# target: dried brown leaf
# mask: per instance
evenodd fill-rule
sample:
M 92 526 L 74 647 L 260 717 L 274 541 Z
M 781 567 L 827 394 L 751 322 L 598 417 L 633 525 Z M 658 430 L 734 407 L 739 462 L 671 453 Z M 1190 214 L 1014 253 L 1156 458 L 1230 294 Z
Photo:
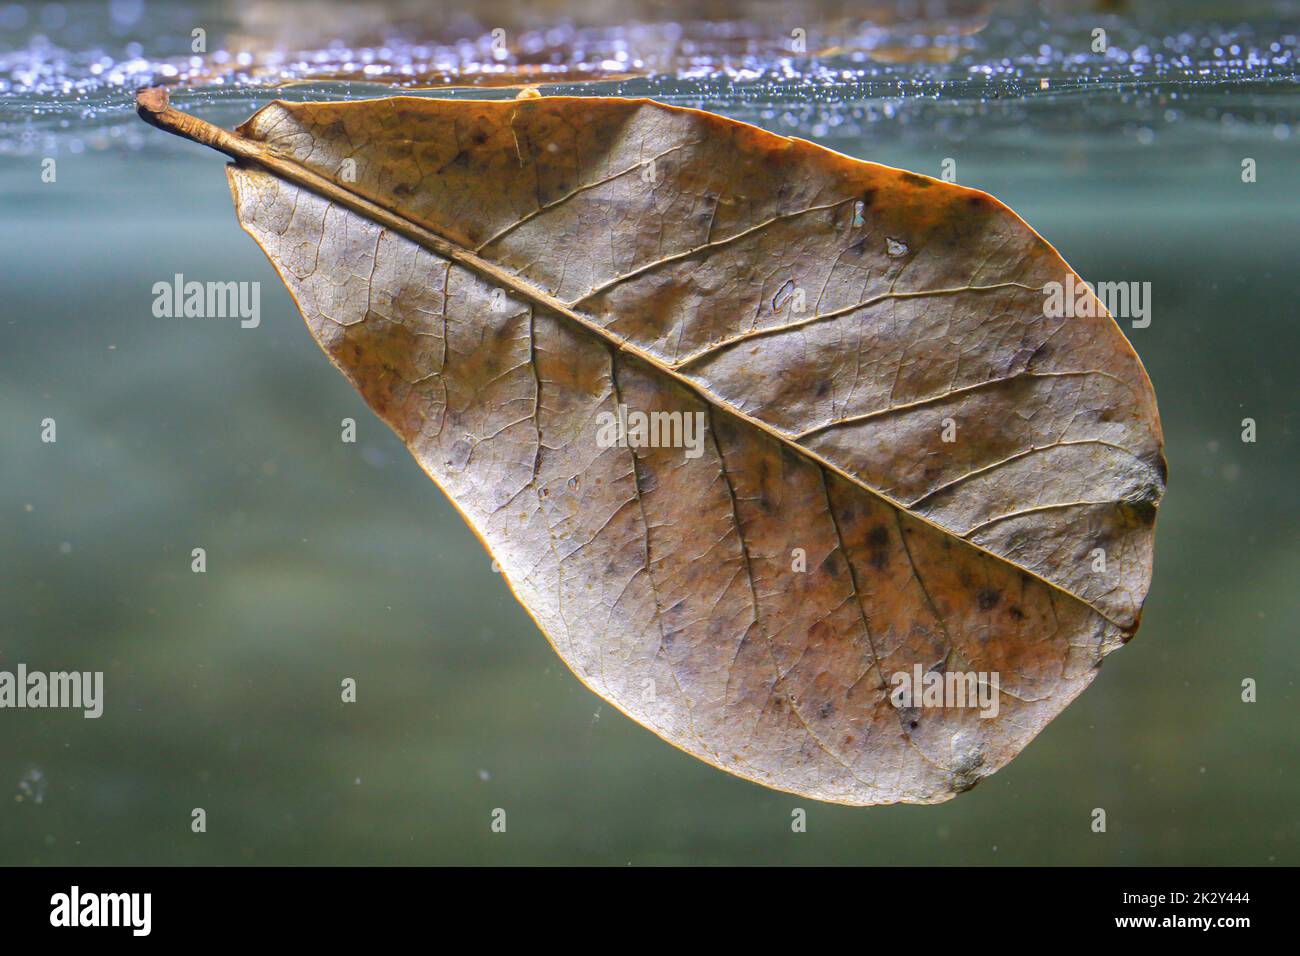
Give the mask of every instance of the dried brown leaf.
M 227 171 L 241 224 L 263 246 L 323 349 L 462 512 L 556 651 L 585 685 L 664 739 L 715 766 L 770 787 L 844 804 L 944 801 L 1006 764 L 1091 681 L 1102 658 L 1134 633 L 1150 579 L 1153 524 L 1166 473 L 1151 383 L 1116 324 L 1093 298 L 1094 317 L 1046 318 L 1043 288 L 1073 275 L 1058 253 L 1012 212 L 985 193 L 858 160 L 714 115 L 640 100 L 559 97 L 497 102 L 415 99 L 268 105 L 231 135 L 144 95 L 144 118 L 237 157 Z M 597 430 L 620 403 L 632 411 L 700 413 L 706 426 L 697 458 L 678 448 L 604 447 Z M 920 671 L 996 674 L 1001 685 L 996 718 L 973 707 L 895 707 L 891 681 Z

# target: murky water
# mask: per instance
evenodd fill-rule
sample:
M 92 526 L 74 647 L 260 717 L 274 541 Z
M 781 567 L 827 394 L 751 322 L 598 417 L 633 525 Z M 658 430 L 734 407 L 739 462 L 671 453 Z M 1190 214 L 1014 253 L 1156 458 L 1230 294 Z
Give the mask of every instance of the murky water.
M 316 4 L 287 17 L 273 4 L 0 3 L 0 622 L 0 665 L 105 671 L 107 701 L 99 721 L 70 712 L 0 710 L 0 863 L 389 862 L 1296 863 L 1300 826 L 1296 731 L 1295 262 L 1300 243 L 1300 120 L 1295 3 L 1113 5 L 1040 14 L 1022 4 L 872 5 L 872 24 L 796 4 L 753 5 L 756 15 L 684 23 L 616 2 L 597 15 L 458 11 L 436 4 Z M 1086 279 L 1151 282 L 1152 324 L 1126 330 L 1154 380 L 1169 448 L 1170 487 L 1160 513 L 1155 579 L 1138 638 L 1107 661 L 1094 685 L 1007 768 L 948 805 L 857 810 L 808 804 L 731 778 L 675 751 L 586 692 L 552 653 L 453 510 L 315 347 L 262 253 L 236 226 L 219 156 L 146 127 L 132 113 L 133 90 L 161 81 L 179 107 L 229 127 L 272 98 L 364 98 L 400 88 L 426 96 L 513 96 L 517 82 L 541 82 L 545 93 L 646 96 L 709 109 L 858 156 L 987 189 L 1027 218 Z M 262 282 L 262 324 L 154 318 L 151 286 L 174 276 Z M 358 704 L 338 702 L 343 676 L 357 678 Z M 790 810 L 808 807 L 808 833 L 790 833 Z M 338 441 L 343 417 L 360 423 L 356 446 Z M 494 807 L 509 810 L 508 834 L 489 833 Z M 191 548 L 206 548 L 208 573 L 191 574 Z M 1090 831 L 1092 808 L 1108 810 L 1108 833 Z M 208 833 L 191 833 L 193 808 L 207 810 Z M 1242 679 L 1258 681 L 1258 703 L 1241 702 Z M 57 443 L 41 442 L 43 419 L 57 420 Z M 1258 442 L 1240 440 L 1245 417 L 1257 422 Z

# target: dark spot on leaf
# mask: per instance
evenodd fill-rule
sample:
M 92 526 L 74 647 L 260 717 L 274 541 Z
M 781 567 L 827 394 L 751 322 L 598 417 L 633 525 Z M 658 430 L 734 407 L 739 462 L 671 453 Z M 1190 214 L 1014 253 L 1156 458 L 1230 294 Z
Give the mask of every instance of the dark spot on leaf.
M 977 602 L 980 610 L 985 611 L 990 610 L 997 605 L 1000 599 L 1001 592 L 995 589 L 985 587 L 980 589 L 977 593 Z
M 879 571 L 884 569 L 889 561 L 889 534 L 883 525 L 877 525 L 868 533 L 868 543 L 871 552 L 869 560 L 873 568 Z
M 900 727 L 906 736 L 909 730 L 913 730 L 919 725 L 920 710 L 916 707 L 898 707 L 897 714 L 899 719 Z
M 451 456 L 448 462 L 449 466 L 457 470 L 463 469 L 469 460 L 472 447 L 470 443 L 464 439 L 460 439 L 455 442 L 451 449 Z
M 638 468 L 636 474 L 637 486 L 641 494 L 647 495 L 656 490 L 657 486 L 657 478 L 654 472 L 645 468 Z
M 903 172 L 902 177 L 904 182 L 916 188 L 927 189 L 931 187 L 932 183 L 930 179 L 908 172 Z

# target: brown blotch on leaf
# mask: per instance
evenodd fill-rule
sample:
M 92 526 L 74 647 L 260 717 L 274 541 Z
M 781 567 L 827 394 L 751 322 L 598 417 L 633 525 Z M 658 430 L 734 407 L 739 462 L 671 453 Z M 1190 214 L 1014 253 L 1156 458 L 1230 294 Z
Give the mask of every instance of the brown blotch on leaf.
M 882 571 L 888 565 L 890 558 L 890 537 L 886 528 L 882 525 L 875 525 L 869 533 L 867 540 L 870 551 L 869 563 L 878 571 Z

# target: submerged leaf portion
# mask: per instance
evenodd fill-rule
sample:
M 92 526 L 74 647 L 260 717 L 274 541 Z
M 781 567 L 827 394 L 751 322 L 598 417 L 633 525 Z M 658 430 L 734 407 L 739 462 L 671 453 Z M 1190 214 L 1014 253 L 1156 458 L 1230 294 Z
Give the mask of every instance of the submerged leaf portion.
M 634 100 L 547 98 L 498 103 L 397 98 L 368 102 L 269 105 L 237 131 L 245 159 L 228 170 L 240 221 L 269 254 L 321 346 L 466 516 L 561 657 L 590 688 L 670 742 L 721 768 L 771 787 L 847 804 L 944 801 L 1005 764 L 1089 683 L 1102 657 L 1132 636 L 1149 583 L 1153 516 L 1164 486 L 1162 442 L 1152 389 L 1133 351 L 1099 303 L 1088 318 L 1045 315 L 1044 288 L 1072 274 L 1054 250 L 1005 207 L 984 193 L 855 160 L 710 114 Z M 996 717 L 973 706 L 895 706 L 895 674 L 996 674 Z M 602 440 L 601 426 L 630 412 L 671 413 L 702 428 L 687 449 Z

